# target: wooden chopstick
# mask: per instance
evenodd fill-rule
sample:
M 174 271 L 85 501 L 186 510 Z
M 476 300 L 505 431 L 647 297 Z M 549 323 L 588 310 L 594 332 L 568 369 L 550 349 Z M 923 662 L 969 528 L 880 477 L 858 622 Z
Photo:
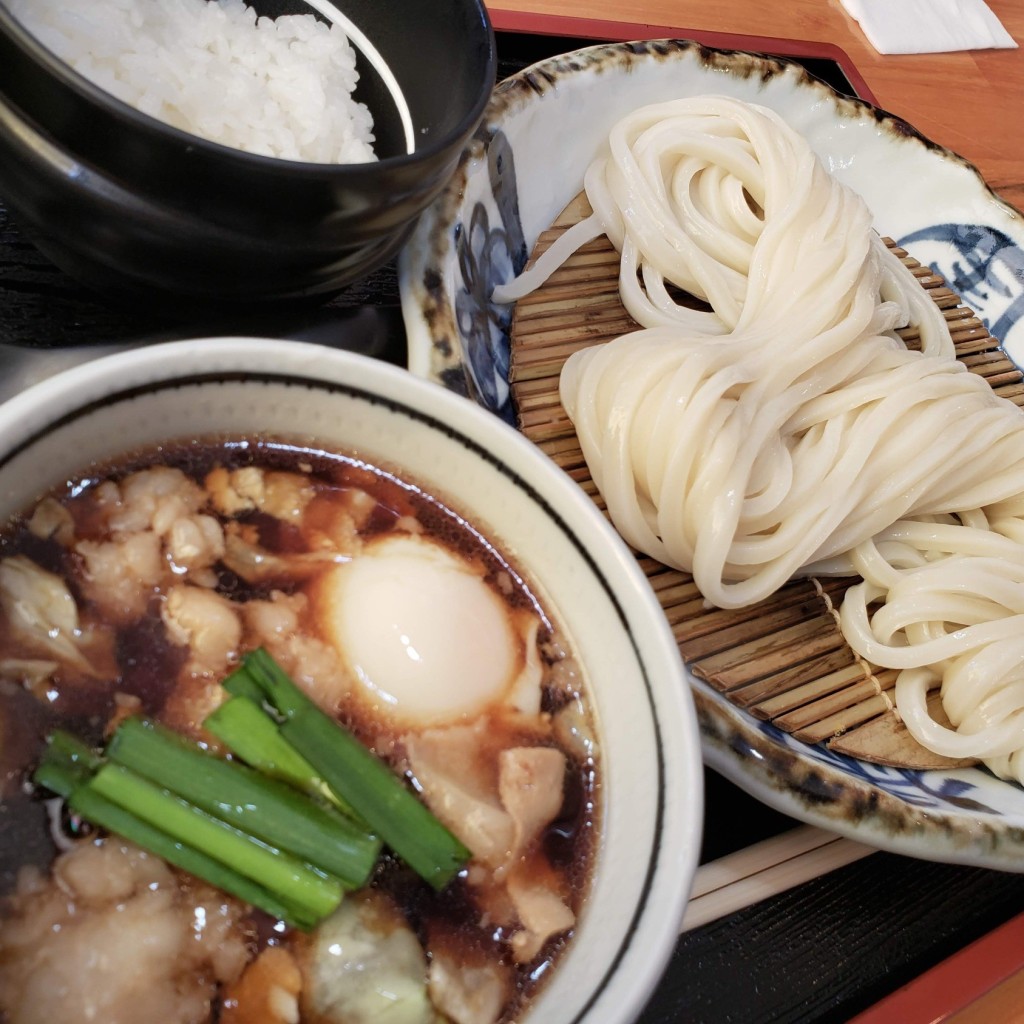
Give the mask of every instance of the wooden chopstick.
M 695 874 L 690 896 L 681 931 L 691 930 L 747 907 L 875 852 L 874 848 L 811 826 L 801 826 L 700 866 Z

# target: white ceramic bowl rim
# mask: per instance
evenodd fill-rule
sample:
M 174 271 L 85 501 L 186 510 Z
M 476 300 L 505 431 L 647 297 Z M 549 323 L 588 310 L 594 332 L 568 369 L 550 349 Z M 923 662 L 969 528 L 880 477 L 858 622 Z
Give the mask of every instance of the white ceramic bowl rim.
M 361 356 L 309 344 L 251 339 L 206 339 L 187 342 L 171 342 L 99 359 L 45 380 L 0 406 L 0 503 L 5 513 L 24 507 L 53 482 L 54 467 L 31 450 L 49 436 L 72 431 L 84 448 L 65 457 L 80 470 L 89 464 L 90 431 L 79 428 L 94 412 L 147 395 L 242 381 L 297 386 L 346 395 L 419 422 L 470 452 L 531 498 L 571 545 L 622 625 L 643 684 L 654 742 L 654 777 L 636 781 L 655 809 L 650 849 L 618 864 L 605 862 L 604 842 L 598 853 L 591 903 L 586 904 L 577 941 L 570 945 L 566 960 L 539 995 L 538 1007 L 572 961 L 574 949 L 603 928 L 601 892 L 616 894 L 626 871 L 633 877 L 638 897 L 626 923 L 611 916 L 619 944 L 611 956 L 575 967 L 591 994 L 577 1005 L 573 1022 L 629 1021 L 639 1013 L 672 952 L 696 863 L 701 823 L 700 755 L 695 714 L 674 640 L 654 597 L 632 555 L 588 499 L 567 477 L 518 433 L 478 407 L 402 370 Z M 39 472 L 35 492 L 25 500 L 25 478 Z M 20 490 L 14 491 L 8 475 L 16 462 Z M 600 962 L 606 965 L 602 977 L 594 980 L 588 972 Z M 146 443 L 126 438 L 125 451 Z M 414 480 L 430 474 L 408 470 Z M 196 437 L 212 433 L 196 427 Z M 292 435 L 310 434 L 300 427 Z

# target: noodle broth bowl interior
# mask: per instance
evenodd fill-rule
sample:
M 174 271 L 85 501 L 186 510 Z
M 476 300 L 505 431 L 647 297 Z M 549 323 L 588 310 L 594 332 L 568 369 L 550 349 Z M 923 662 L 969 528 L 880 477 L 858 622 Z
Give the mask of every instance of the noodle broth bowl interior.
M 483 3 L 473 0 L 381 5 L 358 0 L 341 3 L 276 0 L 224 0 L 222 11 L 198 2 L 165 8 L 114 2 L 69 15 L 58 2 L 0 5 L 0 193 L 38 247 L 70 274 L 112 297 L 176 312 L 324 299 L 388 261 L 403 242 L 417 216 L 445 185 L 495 83 L 494 36 Z M 365 114 L 352 104 L 362 104 L 372 119 L 374 161 L 346 140 L 364 133 Z M 352 58 L 358 78 L 350 99 Z M 339 29 L 348 37 L 350 50 L 338 40 Z
M 674 948 L 698 854 L 702 813 L 701 765 L 695 713 L 672 634 L 632 556 L 585 496 L 521 436 L 489 413 L 408 373 L 360 356 L 300 343 L 216 338 L 159 345 L 93 362 L 42 382 L 0 407 L 0 500 L 4 518 L 23 513 L 56 487 L 72 506 L 104 477 L 104 466 L 143 465 L 151 480 L 204 459 L 220 444 L 229 468 L 204 477 L 215 493 L 238 501 L 244 489 L 238 455 L 259 442 L 300 453 L 262 477 L 255 513 L 242 513 L 227 542 L 231 572 L 218 562 L 206 582 L 223 612 L 226 599 L 249 638 L 252 609 L 299 597 L 269 597 L 265 576 L 247 596 L 236 587 L 249 570 L 231 554 L 231 542 L 253 544 L 253 534 L 291 537 L 282 549 L 246 561 L 250 570 L 297 557 L 316 623 L 303 651 L 358 648 L 367 629 L 363 606 L 417 606 L 410 594 L 423 574 L 458 578 L 457 588 L 432 592 L 431 631 L 450 638 L 475 611 L 460 601 L 459 586 L 481 587 L 482 569 L 467 574 L 465 550 L 496 552 L 503 567 L 490 591 L 511 595 L 510 622 L 540 616 L 528 636 L 577 683 L 581 718 L 562 720 L 563 701 L 548 694 L 540 706 L 545 747 L 569 720 L 568 743 L 587 737 L 586 835 L 572 840 L 585 868 L 582 875 L 556 857 L 544 871 L 561 870 L 577 891 L 560 891 L 574 918 L 562 935 L 523 956 L 507 1009 L 462 1017 L 445 1004 L 449 1020 L 583 1022 L 624 1024 L 638 1015 Z M 430 769 L 419 772 L 415 743 L 473 730 L 473 694 L 501 658 L 500 641 L 487 641 L 488 650 L 468 668 L 458 652 L 444 663 L 446 673 L 464 673 L 456 690 L 437 682 L 438 692 L 356 699 L 356 722 L 370 704 L 382 705 L 386 723 L 370 733 L 405 766 L 432 807 Z M 296 557 L 295 523 L 266 532 L 267 516 L 290 516 L 271 495 L 296 495 L 295 474 L 314 479 L 322 452 L 347 455 L 344 494 L 361 481 L 340 519 L 303 497 L 317 531 L 351 520 L 358 505 L 369 534 L 357 557 L 338 556 L 308 592 L 309 561 L 325 558 L 316 546 Z M 0 737 L 40 728 L 33 704 L 7 684 L 0 707 Z M 439 945 L 421 896 L 409 914 L 425 942 L 418 979 L 459 944 L 451 937 Z M 521 671 L 511 689 L 489 697 L 491 721 L 515 721 L 518 736 L 531 734 L 521 705 L 496 712 L 520 692 Z M 166 697 L 157 717 L 189 733 L 196 724 L 190 698 Z M 318 933 L 297 942 L 295 957 L 304 968 L 300 1001 L 321 999 L 309 973 Z M 491 870 L 475 854 L 453 883 L 464 896 Z M 278 630 L 267 642 L 296 680 L 305 671 Z M 450 524 L 470 534 L 442 552 L 449 527 L 437 527 L 435 501 L 450 511 Z M 385 864 L 371 885 L 399 903 L 403 885 L 389 888 L 398 868 Z M 373 573 L 390 556 L 405 557 L 397 590 L 388 590 L 387 572 Z M 35 547 L 9 541 L 0 577 Z M 191 634 L 192 680 L 217 679 L 223 672 L 195 667 L 199 641 Z M 5 879 L 29 857 L 0 845 Z M 88 598 L 80 601 L 81 635 L 94 629 Z M 374 485 L 390 496 L 374 513 L 365 509 Z M 506 969 L 520 924 L 504 926 Z M 4 765 L 5 777 L 23 779 L 28 765 Z M 17 796 L 10 786 L 0 797 L 13 815 Z M 134 484 L 114 473 L 124 503 Z M 336 916 L 367 897 L 346 895 Z M 17 943 L 20 930 L 8 922 L 5 942 Z M 59 708 L 61 686 L 59 673 L 49 700 Z M 6 1009 L 13 1024 L 20 1020 L 16 998 Z M 376 485 L 367 482 L 369 466 L 384 474 Z

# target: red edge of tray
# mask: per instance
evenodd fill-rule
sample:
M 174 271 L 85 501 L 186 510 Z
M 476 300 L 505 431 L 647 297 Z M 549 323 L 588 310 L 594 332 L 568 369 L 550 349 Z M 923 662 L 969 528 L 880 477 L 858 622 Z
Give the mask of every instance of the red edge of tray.
M 1020 914 L 952 955 L 851 1020 L 848 1024 L 938 1024 L 953 1014 L 965 1009 L 1019 972 L 1024 966 L 1024 914 Z
M 494 30 L 503 31 L 591 38 L 597 41 L 624 41 L 665 38 L 690 39 L 717 49 L 748 51 L 790 57 L 814 57 L 836 61 L 860 98 L 875 104 L 874 95 L 846 52 L 834 44 L 810 41 L 746 35 L 644 23 L 623 22 L 555 15 L 546 15 L 503 10 L 488 6 Z

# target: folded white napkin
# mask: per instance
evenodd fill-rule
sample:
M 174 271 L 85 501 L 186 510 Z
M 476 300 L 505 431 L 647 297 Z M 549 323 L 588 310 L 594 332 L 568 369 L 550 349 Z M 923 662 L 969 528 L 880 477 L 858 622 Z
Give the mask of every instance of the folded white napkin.
M 897 54 L 938 52 L 992 48 L 1016 48 L 1017 44 L 983 0 L 839 0 L 847 12 L 857 20 L 872 46 L 882 54 Z

